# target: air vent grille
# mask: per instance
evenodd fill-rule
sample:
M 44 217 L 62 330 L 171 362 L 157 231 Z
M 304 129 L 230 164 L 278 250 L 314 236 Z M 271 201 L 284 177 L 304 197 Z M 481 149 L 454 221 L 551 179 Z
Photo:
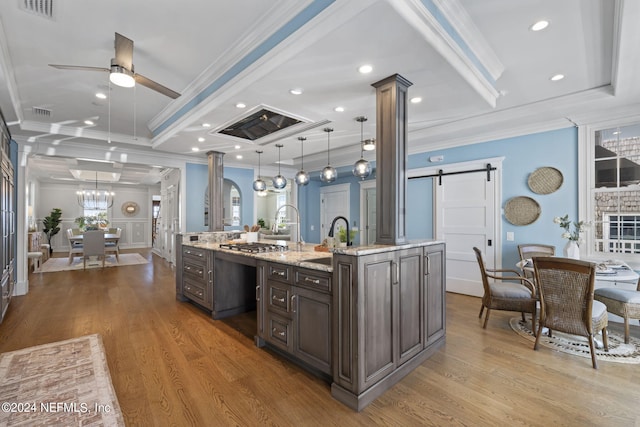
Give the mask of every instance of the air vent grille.
M 51 117 L 52 110 L 51 112 L 51 110 L 39 107 L 32 107 L 32 113 L 34 116 L 45 117 Z
M 48 19 L 53 19 L 54 0 L 22 0 L 20 3 L 23 10 Z
M 257 112 L 252 114 L 237 122 L 230 125 L 219 131 L 219 133 L 253 141 L 284 129 L 290 126 L 300 123 L 300 120 L 290 117 L 266 109 L 262 109 Z

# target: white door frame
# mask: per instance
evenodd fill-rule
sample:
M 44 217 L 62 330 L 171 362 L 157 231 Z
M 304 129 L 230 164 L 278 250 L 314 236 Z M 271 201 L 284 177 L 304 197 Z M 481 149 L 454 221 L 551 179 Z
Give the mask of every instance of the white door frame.
M 364 232 L 368 231 L 362 229 L 365 224 L 367 216 L 367 202 L 366 198 L 367 190 L 374 188 L 376 188 L 376 179 L 364 181 L 359 182 L 360 186 L 360 210 L 359 227 L 360 245 L 363 245 L 365 240 L 365 236 Z M 373 242 L 369 242 L 369 244 L 373 244 Z
M 339 184 L 335 185 L 327 186 L 320 188 L 320 195 L 321 217 L 321 231 L 320 229 L 321 236 L 321 240 L 325 238 L 325 228 L 323 228 L 324 222 L 323 222 L 325 214 L 325 208 L 322 202 L 323 198 L 326 193 L 337 192 L 341 192 L 346 191 L 347 195 L 347 200 L 350 200 L 350 184 Z M 350 203 L 344 209 L 345 213 L 344 215 L 350 222 Z M 326 233 L 328 233 L 328 228 L 331 224 L 326 224 L 327 226 Z
M 494 245 L 494 268 L 498 269 L 502 269 L 502 208 L 501 204 L 502 198 L 502 163 L 506 157 L 502 156 L 475 160 L 414 169 L 409 170 L 407 174 L 408 178 L 436 174 L 441 169 L 445 172 L 456 172 L 460 171 L 486 168 L 487 162 L 497 169 L 493 172 L 494 192 L 495 198 L 494 203 L 494 211 L 496 214 L 494 218 L 494 228 L 495 232 Z M 438 208 L 435 202 L 436 189 L 438 178 L 434 177 L 433 181 L 434 189 L 433 194 L 434 198 L 433 205 L 433 229 L 435 235 L 436 231 Z

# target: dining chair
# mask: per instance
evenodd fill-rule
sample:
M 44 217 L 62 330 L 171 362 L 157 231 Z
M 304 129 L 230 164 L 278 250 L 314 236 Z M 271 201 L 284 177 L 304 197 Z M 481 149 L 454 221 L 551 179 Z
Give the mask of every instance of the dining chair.
M 72 229 L 67 229 L 67 236 L 69 244 L 69 257 L 68 264 L 71 264 L 75 255 L 83 255 L 83 244 L 78 242 L 73 241 L 72 239 L 74 235 Z
M 522 244 L 518 245 L 518 250 L 521 261 L 522 260 L 532 259 L 533 257 L 540 256 L 555 256 L 555 246 L 551 245 L 543 244 L 534 244 Z M 522 269 L 524 276 L 530 279 L 533 279 L 533 272 Z
M 595 289 L 594 294 L 594 299 L 605 304 L 608 312 L 620 316 L 624 319 L 624 340 L 627 345 L 629 342 L 629 323 L 631 319 L 640 320 L 640 280 L 639 278 L 636 290 L 622 289 L 611 287 L 606 287 Z
M 83 268 L 86 269 L 86 260 L 90 257 L 95 256 L 102 259 L 102 266 L 104 269 L 105 263 L 105 235 L 103 231 L 99 230 L 93 231 L 86 231 L 83 235 Z
M 535 287 L 531 281 L 519 274 L 516 270 L 502 269 L 487 269 L 483 260 L 481 251 L 477 247 L 473 247 L 480 269 L 484 292 L 479 318 L 481 318 L 485 307 L 487 310 L 482 328 L 486 328 L 491 310 L 499 310 L 521 312 L 523 321 L 525 321 L 524 313 L 531 313 L 532 317 L 532 331 L 536 329 L 536 318 L 537 300 Z M 488 279 L 492 279 L 491 283 Z
M 119 244 L 122 228 L 108 228 L 108 234 L 114 234 L 118 237 L 116 241 L 109 241 L 105 242 L 105 253 L 111 253 L 115 254 L 116 259 L 119 263 Z
M 543 328 L 548 328 L 548 333 L 551 337 L 554 330 L 569 334 L 583 336 L 588 339 L 593 368 L 597 370 L 597 361 L 595 351 L 594 336 L 601 332 L 605 351 L 608 351 L 608 342 L 607 331 L 608 319 L 606 307 L 603 303 L 594 300 L 595 270 L 595 264 L 584 261 L 558 257 L 533 257 L 535 277 L 540 299 L 540 319 L 533 350 L 537 350 L 540 338 L 543 332 Z

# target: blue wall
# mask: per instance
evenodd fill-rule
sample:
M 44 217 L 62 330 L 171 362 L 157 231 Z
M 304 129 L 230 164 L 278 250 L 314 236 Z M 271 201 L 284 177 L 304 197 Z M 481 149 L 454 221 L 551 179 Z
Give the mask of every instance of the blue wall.
M 194 164 L 186 163 L 186 196 L 186 232 L 194 232 L 207 231 L 208 227 L 204 227 L 204 197 L 206 188 L 208 184 L 208 165 L 204 164 Z M 254 202 L 254 197 L 252 187 L 253 178 L 254 174 L 253 169 L 248 169 L 228 167 L 224 167 L 223 177 L 236 183 L 240 193 L 241 199 L 241 219 L 240 224 L 255 224 L 255 219 L 253 218 Z M 243 228 L 241 227 L 224 227 L 229 230 Z
M 517 244 L 537 242 L 556 245 L 556 253 L 561 254 L 566 241 L 561 238 L 561 230 L 553 221 L 554 217 L 568 214 L 571 219 L 577 219 L 578 165 L 578 134 L 576 128 L 568 128 L 412 155 L 408 159 L 408 168 L 412 169 L 435 166 L 427 160 L 430 156 L 443 155 L 445 160 L 437 166 L 493 157 L 504 157 L 502 181 L 502 207 L 512 197 L 529 195 L 539 203 L 542 211 L 538 220 L 529 226 L 513 226 L 502 217 L 502 264 L 504 268 L 512 268 L 518 260 Z M 306 242 L 320 242 L 320 189 L 326 185 L 350 184 L 351 195 L 350 206 L 350 222 L 360 227 L 360 180 L 352 175 L 350 166 L 337 169 L 339 177 L 333 184 L 324 184 L 319 181 L 319 171 L 312 172 L 313 179 L 306 187 L 298 187 L 298 204 L 301 216 L 303 237 Z M 407 238 L 412 239 L 424 239 L 433 238 L 433 195 L 431 178 L 409 180 L 407 184 Z M 208 180 L 207 165 L 187 164 L 187 231 L 204 231 L 202 216 L 204 205 L 203 196 Z M 242 195 L 242 224 L 253 224 L 253 169 L 224 168 L 224 177 L 237 182 Z M 534 194 L 528 187 L 527 180 L 530 173 L 542 166 L 552 166 L 562 171 L 564 178 L 563 186 L 554 193 L 547 195 Z M 506 232 L 515 232 L 515 241 L 506 241 Z
M 554 217 L 568 214 L 571 219 L 577 218 L 578 164 L 578 135 L 575 127 L 557 130 L 492 141 L 448 149 L 411 155 L 408 159 L 408 169 L 414 169 L 435 166 L 427 160 L 430 156 L 443 155 L 445 160 L 437 166 L 493 157 L 504 157 L 503 168 L 502 208 L 510 198 L 518 196 L 530 196 L 540 204 L 542 212 L 538 220 L 529 226 L 514 226 L 502 218 L 502 245 L 503 253 L 502 264 L 504 268 L 510 268 L 518 261 L 517 244 L 536 242 L 556 245 L 556 253 L 561 254 L 566 241 L 561 238 L 561 229 L 552 222 Z M 407 184 L 407 211 L 406 218 L 408 239 L 418 239 L 433 238 L 433 195 L 431 178 L 409 180 Z M 299 199 L 306 240 L 318 242 L 320 238 L 320 187 L 326 185 L 315 181 L 300 192 Z M 562 187 L 554 193 L 547 195 L 534 194 L 528 187 L 527 180 L 530 173 L 542 166 L 551 166 L 561 170 L 565 178 Z M 351 175 L 350 168 L 340 168 L 338 181 L 329 185 L 349 183 L 351 187 L 350 221 L 359 221 L 359 180 Z M 506 232 L 515 232 L 515 241 L 506 241 Z M 314 231 L 309 230 L 313 224 Z

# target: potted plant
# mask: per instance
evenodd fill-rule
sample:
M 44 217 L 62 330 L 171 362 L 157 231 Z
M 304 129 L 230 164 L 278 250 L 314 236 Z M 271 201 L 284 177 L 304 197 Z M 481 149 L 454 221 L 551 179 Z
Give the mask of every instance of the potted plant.
M 257 223 L 262 229 L 266 228 L 266 223 L 264 219 L 262 218 L 258 218 Z
M 47 216 L 42 220 L 43 226 L 43 231 L 47 238 L 48 239 L 50 255 L 52 255 L 53 249 L 51 243 L 52 237 L 56 235 L 60 230 L 59 225 L 61 221 L 62 210 L 58 208 L 53 208 L 49 216 Z
M 75 223 L 77 224 L 79 229 L 83 231 L 103 229 L 107 227 L 109 223 L 106 212 L 102 212 L 98 214 L 90 216 L 83 216 L 75 218 Z
M 342 226 L 338 226 L 338 237 L 340 242 L 346 244 L 347 240 L 347 235 L 346 228 Z M 354 242 L 357 232 L 357 230 L 350 230 L 349 232 L 350 242 Z

